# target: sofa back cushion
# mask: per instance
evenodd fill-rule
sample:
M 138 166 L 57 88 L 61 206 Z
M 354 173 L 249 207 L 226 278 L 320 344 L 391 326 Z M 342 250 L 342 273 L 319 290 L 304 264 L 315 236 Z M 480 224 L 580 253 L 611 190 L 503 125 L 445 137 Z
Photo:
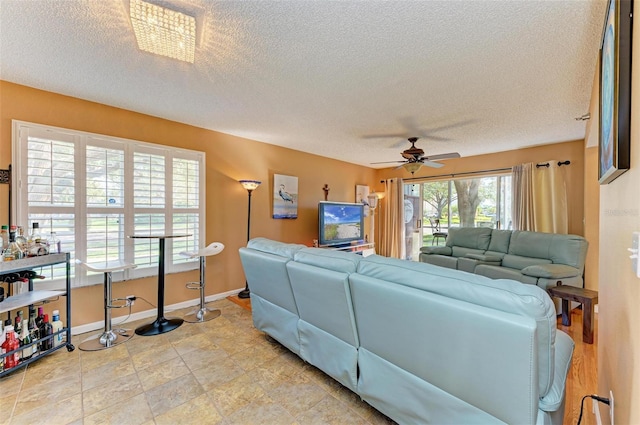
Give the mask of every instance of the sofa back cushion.
M 512 234 L 509 247 L 509 254 L 528 257 L 548 259 L 555 264 L 565 264 L 577 268 L 581 272 L 583 271 L 588 245 L 588 243 L 584 237 L 576 235 L 555 234 L 549 233 L 521 231 L 513 231 Z
M 535 265 L 548 264 L 552 264 L 551 260 L 544 258 L 527 257 L 518 255 L 506 254 L 502 259 L 502 266 L 513 269 L 521 270 L 529 266 Z
M 363 257 L 357 254 L 340 252 L 317 248 L 305 248 L 295 254 L 295 261 L 291 261 L 287 265 L 293 291 L 299 313 L 300 319 L 338 338 L 354 347 L 359 346 L 352 305 L 348 279 L 349 275 L 355 272 L 358 263 Z
M 298 316 L 296 304 L 293 295 L 286 266 L 287 262 L 292 261 L 295 252 L 305 247 L 303 245 L 287 244 L 262 238 L 257 238 L 249 241 L 246 248 L 240 248 L 240 257 L 248 284 L 252 293 Z
M 484 251 L 488 249 L 491 237 L 491 228 L 465 228 L 467 227 L 459 228 L 453 227 L 448 229 L 448 236 L 446 242 L 446 246 L 453 247 L 461 247 Z
M 541 396 L 545 395 L 553 382 L 555 349 L 556 315 L 555 307 L 546 291 L 534 285 L 526 285 L 510 280 L 494 280 L 482 276 L 426 264 L 372 255 L 363 259 L 358 266 L 358 273 L 370 277 L 416 288 L 443 296 L 494 309 L 504 312 L 534 318 L 536 326 L 539 390 Z
M 496 253 L 500 253 L 505 254 L 508 252 L 512 231 L 508 230 L 492 229 L 491 236 L 491 240 L 489 246 L 487 250 Z

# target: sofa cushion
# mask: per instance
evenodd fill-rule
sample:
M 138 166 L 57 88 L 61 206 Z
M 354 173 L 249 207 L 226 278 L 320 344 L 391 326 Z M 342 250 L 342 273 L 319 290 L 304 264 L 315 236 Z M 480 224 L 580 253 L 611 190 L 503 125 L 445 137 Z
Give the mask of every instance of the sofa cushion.
M 499 263 L 501 261 L 502 257 L 492 255 L 480 254 L 468 254 L 464 257 L 479 261 L 486 262 L 497 262 Z
M 522 256 L 518 255 L 506 254 L 502 260 L 502 265 L 505 267 L 521 270 L 529 266 L 539 265 L 544 264 L 550 264 L 553 262 L 551 260 L 544 258 L 539 258 Z
M 480 264 L 475 268 L 474 273 L 493 279 L 509 279 L 528 284 L 536 285 L 538 279 L 530 276 L 523 275 L 519 269 L 514 269 L 506 267 L 486 264 Z
M 484 253 L 484 251 L 480 249 L 476 249 L 457 246 L 453 246 L 452 249 L 452 256 L 455 257 L 464 257 L 471 254 L 475 254 L 480 255 Z
M 492 229 L 491 236 L 491 240 L 489 246 L 487 250 L 497 252 L 503 253 L 507 253 L 509 248 L 512 231 L 508 230 Z
M 535 265 L 526 267 L 521 270 L 522 274 L 540 278 L 555 279 L 559 279 L 577 276 L 580 276 L 580 271 L 573 267 L 561 264 L 548 264 L 546 265 Z
M 581 236 L 522 231 L 513 231 L 509 248 L 509 254 L 529 257 L 549 259 L 553 264 L 565 264 L 576 268 L 582 273 L 588 245 L 587 241 Z
M 453 227 L 448 229 L 448 238 L 447 236 L 446 246 L 453 247 L 461 247 L 475 249 L 484 251 L 488 249 L 491 237 L 491 233 L 492 229 L 488 228 L 457 228 Z
M 452 249 L 451 247 L 443 246 L 424 246 L 420 248 L 420 252 L 422 253 L 436 255 L 451 255 L 452 253 Z
M 422 253 L 420 256 L 420 261 L 425 263 L 452 269 L 456 269 L 457 265 L 458 257 L 453 257 L 449 255 L 431 255 Z
M 259 251 L 276 255 L 290 259 L 294 259 L 294 254 L 301 249 L 305 248 L 305 245 L 299 244 L 290 244 L 259 237 L 250 240 L 247 244 L 247 248 L 250 248 Z
M 339 272 L 351 273 L 356 272 L 357 264 L 364 256 L 348 252 L 335 251 L 327 249 L 317 248 L 303 248 L 295 253 L 294 258 L 296 262 L 314 266 Z

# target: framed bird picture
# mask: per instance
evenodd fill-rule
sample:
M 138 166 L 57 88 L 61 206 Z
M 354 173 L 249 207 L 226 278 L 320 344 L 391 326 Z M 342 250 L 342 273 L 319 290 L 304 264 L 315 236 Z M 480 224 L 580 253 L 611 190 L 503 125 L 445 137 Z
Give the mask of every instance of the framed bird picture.
M 298 214 L 298 177 L 274 174 L 273 195 L 273 219 L 296 219 Z

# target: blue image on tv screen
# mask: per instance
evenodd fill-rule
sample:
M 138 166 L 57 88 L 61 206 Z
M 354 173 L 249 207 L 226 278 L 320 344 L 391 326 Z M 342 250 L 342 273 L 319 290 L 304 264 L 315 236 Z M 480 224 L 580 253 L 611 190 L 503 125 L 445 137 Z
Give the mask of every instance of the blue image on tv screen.
M 324 242 L 335 241 L 345 241 L 354 240 L 362 238 L 362 230 L 361 226 L 363 217 L 363 209 L 361 205 L 350 205 L 324 204 L 322 217 L 324 226 L 322 238 Z

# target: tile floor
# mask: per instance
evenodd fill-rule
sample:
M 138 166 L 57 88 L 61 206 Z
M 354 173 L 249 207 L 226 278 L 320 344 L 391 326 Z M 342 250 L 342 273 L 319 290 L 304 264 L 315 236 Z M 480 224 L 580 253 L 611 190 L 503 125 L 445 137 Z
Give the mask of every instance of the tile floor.
M 72 424 L 76 425 L 111 424 L 125 425 L 146 424 L 225 424 L 394 424 L 390 420 L 362 401 L 352 392 L 275 342 L 270 342 L 252 326 L 251 312 L 223 298 L 209 305 L 222 310 L 222 315 L 211 321 L 197 324 L 185 323 L 173 332 L 149 337 L 135 336 L 125 343 L 106 350 L 88 352 L 77 349 L 79 343 L 92 334 L 74 336 L 75 351 L 60 350 L 0 379 L 0 424 Z M 181 317 L 188 309 L 166 313 L 166 317 Z M 151 320 L 146 319 L 123 326 L 132 329 Z

